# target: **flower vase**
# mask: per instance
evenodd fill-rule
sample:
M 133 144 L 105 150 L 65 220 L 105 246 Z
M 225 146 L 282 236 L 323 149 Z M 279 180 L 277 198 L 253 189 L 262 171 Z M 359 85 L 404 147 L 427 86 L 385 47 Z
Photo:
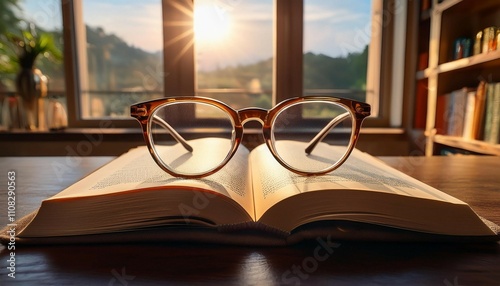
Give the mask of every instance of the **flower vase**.
M 16 77 L 16 85 L 17 91 L 22 100 L 25 117 L 25 128 L 29 130 L 42 130 L 46 128 L 44 120 L 44 116 L 43 112 L 44 108 L 43 104 L 44 100 L 47 95 L 47 78 L 39 69 L 23 68 Z

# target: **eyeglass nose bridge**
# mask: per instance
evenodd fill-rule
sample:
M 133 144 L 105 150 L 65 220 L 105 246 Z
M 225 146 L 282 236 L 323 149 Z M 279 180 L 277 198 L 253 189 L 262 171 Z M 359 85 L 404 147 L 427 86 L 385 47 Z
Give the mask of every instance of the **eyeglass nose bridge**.
M 242 126 L 247 122 L 252 121 L 256 121 L 260 122 L 264 127 L 267 121 L 268 111 L 264 109 L 260 108 L 255 108 L 251 107 L 253 108 L 247 108 L 239 110 L 237 112 Z

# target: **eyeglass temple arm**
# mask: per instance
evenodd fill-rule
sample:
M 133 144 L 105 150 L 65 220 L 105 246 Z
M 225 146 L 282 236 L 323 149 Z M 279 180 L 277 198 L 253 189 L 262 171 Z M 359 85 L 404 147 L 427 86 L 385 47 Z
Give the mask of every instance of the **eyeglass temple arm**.
M 187 151 L 192 152 L 193 152 L 193 149 L 182 136 L 165 121 L 161 118 L 155 115 L 153 117 L 153 121 L 160 125 L 164 128 L 167 129 L 177 142 L 181 144 Z
M 323 140 L 331 129 L 350 116 L 349 112 L 345 112 L 345 113 L 339 115 L 333 119 L 315 136 L 309 143 L 305 150 L 306 154 L 308 154 L 308 155 L 313 151 L 317 144 Z

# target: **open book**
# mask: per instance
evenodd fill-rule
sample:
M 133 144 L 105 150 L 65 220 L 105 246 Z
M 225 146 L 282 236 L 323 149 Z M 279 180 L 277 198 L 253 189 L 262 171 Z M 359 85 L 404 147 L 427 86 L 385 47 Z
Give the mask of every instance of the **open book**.
M 241 145 L 230 162 L 216 174 L 200 179 L 186 179 L 172 177 L 158 167 L 149 154 L 146 147 L 139 147 L 131 150 L 51 198 L 44 200 L 38 211 L 17 236 L 20 241 L 39 243 L 163 240 L 194 240 L 235 243 L 264 244 L 289 244 L 305 239 L 329 235 L 341 239 L 406 240 L 498 240 L 498 231 L 481 218 L 465 203 L 408 176 L 388 166 L 368 154 L 355 150 L 341 167 L 329 174 L 321 176 L 301 176 L 288 171 L 275 160 L 265 145 L 260 145 L 251 152 Z

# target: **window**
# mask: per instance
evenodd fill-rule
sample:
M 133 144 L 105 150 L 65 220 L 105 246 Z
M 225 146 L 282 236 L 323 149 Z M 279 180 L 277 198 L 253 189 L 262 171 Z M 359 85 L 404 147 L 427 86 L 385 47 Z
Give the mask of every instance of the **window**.
M 381 51 L 389 45 L 382 42 L 392 40 L 385 35 L 391 31 L 391 17 L 386 17 L 382 25 L 381 14 L 390 11 L 390 1 L 366 0 L 352 8 L 347 1 L 295 0 L 259 0 L 255 1 L 205 0 L 157 0 L 120 2 L 112 1 L 62 1 L 66 25 L 76 27 L 66 30 L 67 55 L 75 55 L 68 63 L 68 105 L 71 125 L 76 127 L 95 126 L 104 118 L 128 118 L 127 109 L 130 103 L 154 97 L 194 94 L 218 98 L 236 108 L 251 106 L 269 107 L 285 98 L 312 93 L 333 94 L 371 102 L 376 115 L 380 102 L 390 102 L 390 94 L 379 95 L 381 78 L 389 74 L 380 63 Z M 136 126 L 134 121 L 117 120 L 114 126 Z M 350 32 L 355 42 L 343 41 Z M 347 79 L 342 72 L 348 71 L 354 75 Z M 340 79 L 341 85 L 332 84 L 331 79 Z M 387 109 L 379 114 L 379 118 L 388 116 Z M 354 33 L 350 30 L 341 30 L 347 26 L 356 28 Z M 212 33 L 209 25 L 213 25 L 218 33 Z M 337 65 L 325 67 L 329 62 Z M 338 62 L 350 64 L 345 67 Z

